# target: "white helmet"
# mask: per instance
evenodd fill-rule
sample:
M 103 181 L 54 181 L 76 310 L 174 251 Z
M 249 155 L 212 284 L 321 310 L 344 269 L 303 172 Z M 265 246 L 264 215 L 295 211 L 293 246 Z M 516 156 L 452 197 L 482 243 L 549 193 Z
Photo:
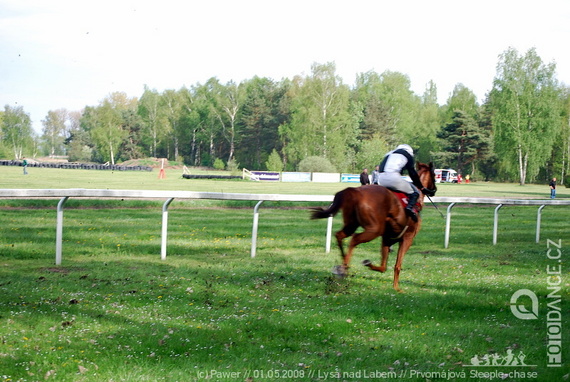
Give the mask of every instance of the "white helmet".
M 401 149 L 405 150 L 407 152 L 411 155 L 413 156 L 414 155 L 413 150 L 411 146 L 407 144 L 400 144 L 396 149 L 396 150 Z

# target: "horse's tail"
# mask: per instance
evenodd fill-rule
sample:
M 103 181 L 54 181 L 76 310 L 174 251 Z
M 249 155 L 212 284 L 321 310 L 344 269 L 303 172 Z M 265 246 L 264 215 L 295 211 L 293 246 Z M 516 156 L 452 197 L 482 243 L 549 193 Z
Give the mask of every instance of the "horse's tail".
M 344 190 L 337 193 L 334 198 L 332 204 L 326 209 L 322 207 L 311 208 L 312 211 L 310 219 L 321 219 L 330 217 L 336 215 L 341 208 L 343 203 L 345 190 Z

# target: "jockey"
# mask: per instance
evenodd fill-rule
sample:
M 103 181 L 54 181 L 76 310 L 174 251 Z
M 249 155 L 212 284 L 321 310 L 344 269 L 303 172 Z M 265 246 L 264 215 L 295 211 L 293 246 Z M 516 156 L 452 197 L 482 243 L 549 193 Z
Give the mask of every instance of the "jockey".
M 395 191 L 402 192 L 408 195 L 408 203 L 405 209 L 406 214 L 416 222 L 418 218 L 413 208 L 419 197 L 419 193 L 418 189 L 427 194 L 433 195 L 433 192 L 424 188 L 414 167 L 414 155 L 413 150 L 409 144 L 401 144 L 394 150 L 388 153 L 383 159 L 380 165 L 380 171 L 379 180 L 381 185 Z M 402 178 L 402 171 L 406 169 L 413 183 L 410 183 Z

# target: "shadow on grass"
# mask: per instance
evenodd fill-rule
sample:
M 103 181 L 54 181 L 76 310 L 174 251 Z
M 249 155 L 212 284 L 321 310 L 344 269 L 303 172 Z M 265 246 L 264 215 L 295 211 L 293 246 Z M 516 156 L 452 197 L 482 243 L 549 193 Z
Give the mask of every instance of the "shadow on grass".
M 233 255 L 227 256 L 227 262 L 213 262 L 206 253 L 191 259 L 182 256 L 173 258 L 171 263 L 135 258 L 71 259 L 69 266 L 3 269 L 0 315 L 7 322 L 2 335 L 11 355 L 0 360 L 3 369 L 13 363 L 26 366 L 32 372 L 42 376 L 51 369 L 71 380 L 77 372 L 77 363 L 63 362 L 62 359 L 75 359 L 92 372 L 105 377 L 115 372 L 127 374 L 135 366 L 148 375 L 156 375 L 163 369 L 173 378 L 197 367 L 207 370 L 228 368 L 235 370 L 281 368 L 303 370 L 332 370 L 340 364 L 343 370 L 380 369 L 406 370 L 412 367 L 428 370 L 444 362 L 446 368 L 459 369 L 475 354 L 500 353 L 515 345 L 527 351 L 532 341 L 539 341 L 541 324 L 534 322 L 514 322 L 507 304 L 513 289 L 525 287 L 524 282 L 476 281 L 471 277 L 462 284 L 431 281 L 417 282 L 412 271 L 403 283 L 407 293 L 395 293 L 391 288 L 391 271 L 384 275 L 357 271 L 344 281 L 334 278 L 317 262 L 301 265 L 281 255 L 253 261 Z M 12 377 L 25 378 L 14 371 Z
M 333 253 L 324 255 L 321 226 L 311 225 L 297 213 L 273 227 L 281 219 L 276 215 L 261 228 L 257 258 L 249 258 L 250 238 L 237 235 L 250 228 L 250 213 L 232 220 L 232 225 L 210 223 L 224 214 L 209 213 L 201 220 L 178 212 L 171 221 L 167 262 L 160 261 L 158 238 L 148 237 L 151 228 L 137 226 L 138 219 L 107 220 L 108 228 L 96 226 L 97 238 L 88 242 L 89 233 L 76 227 L 66 230 L 63 267 L 52 266 L 52 256 L 38 257 L 53 251 L 50 240 L 40 242 L 40 248 L 23 245 L 17 254 L 4 256 L 0 273 L 0 334 L 5 356 L 0 357 L 0 370 L 13 379 L 42 379 L 53 369 L 59 380 L 96 380 L 141 379 L 200 380 L 198 371 L 213 370 L 244 371 L 248 370 L 345 371 L 367 370 L 462 370 L 474 355 L 503 354 L 509 349 L 523 350 L 547 380 L 559 380 L 557 371 L 544 369 L 545 333 L 544 322 L 516 320 L 510 311 L 509 298 L 516 289 L 533 288 L 544 305 L 546 292 L 544 246 L 520 244 L 521 232 L 526 232 L 530 214 L 501 219 L 510 228 L 500 232 L 501 244 L 493 248 L 488 241 L 488 217 L 463 209 L 453 219 L 458 237 L 452 237 L 452 248 L 442 249 L 441 224 L 427 218 L 421 232 L 405 259 L 400 283 L 405 293 L 395 293 L 391 287 L 395 254 L 390 255 L 389 270 L 383 274 L 371 272 L 357 264 L 364 258 L 378 259 L 379 241 L 358 247 L 348 279 L 339 280 L 330 275 L 330 268 L 339 261 L 338 249 L 333 246 Z M 16 247 L 31 240 L 32 231 L 11 237 Z M 70 221 L 87 224 L 94 215 L 83 218 L 72 216 Z M 562 224 L 565 218 L 555 214 L 556 224 Z M 106 245 L 92 245 L 101 236 Z

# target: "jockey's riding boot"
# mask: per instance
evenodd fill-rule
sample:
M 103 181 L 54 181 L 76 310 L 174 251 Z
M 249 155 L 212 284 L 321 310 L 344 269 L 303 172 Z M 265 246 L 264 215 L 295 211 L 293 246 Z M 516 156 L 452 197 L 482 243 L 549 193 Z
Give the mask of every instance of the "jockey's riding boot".
M 416 212 L 414 211 L 414 207 L 417 202 L 419 197 L 419 193 L 418 192 L 414 192 L 410 194 L 408 194 L 408 203 L 405 209 L 406 214 L 415 222 L 417 222 L 418 218 Z

